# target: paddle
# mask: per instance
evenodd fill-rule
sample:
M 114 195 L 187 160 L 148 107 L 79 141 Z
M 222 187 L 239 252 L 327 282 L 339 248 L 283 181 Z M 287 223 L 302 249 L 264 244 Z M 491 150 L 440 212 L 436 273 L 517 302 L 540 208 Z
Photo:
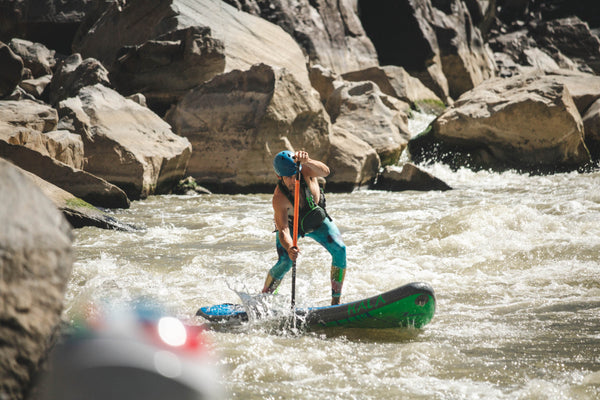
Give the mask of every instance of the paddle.
M 300 180 L 300 163 L 298 160 L 296 163 L 295 187 L 294 190 L 294 205 L 293 228 L 293 247 L 297 248 L 298 231 L 299 211 Z M 295 292 L 296 270 L 296 260 L 294 260 L 292 266 L 292 283 L 291 302 L 292 314 L 293 312 L 294 328 L 296 324 L 295 301 Z

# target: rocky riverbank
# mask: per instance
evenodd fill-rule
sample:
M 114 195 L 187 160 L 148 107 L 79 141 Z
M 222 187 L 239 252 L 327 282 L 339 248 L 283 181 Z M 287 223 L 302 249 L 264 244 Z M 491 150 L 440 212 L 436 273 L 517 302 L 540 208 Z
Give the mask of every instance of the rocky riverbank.
M 447 190 L 451 187 L 418 169 L 418 164 L 441 161 L 455 167 L 547 173 L 595 168 L 600 158 L 600 7 L 598 1 L 474 0 L 350 0 L 346 2 L 229 0 L 82 0 L 74 1 L 0 0 L 0 159 L 0 196 L 5 212 L 0 222 L 0 242 L 7 253 L 0 265 L 4 327 L 0 332 L 1 376 L 0 397 L 24 398 L 49 344 L 31 346 L 14 338 L 30 336 L 32 343 L 50 337 L 61 313 L 57 295 L 66 283 L 70 265 L 64 219 L 56 217 L 39 198 L 50 197 L 72 225 L 134 230 L 113 220 L 104 209 L 129 207 L 130 201 L 170 192 L 186 176 L 213 192 L 240 193 L 272 191 L 275 181 L 271 165 L 272 156 L 282 149 L 305 149 L 332 167 L 326 190 L 347 191 L 366 186 L 387 190 Z M 413 138 L 407 123 L 416 110 L 438 116 L 427 130 Z M 50 302 L 40 316 L 40 302 L 28 282 L 46 281 L 51 273 Z M 60 239 L 47 246 L 34 235 L 44 233 Z M 413 161 L 400 173 L 397 165 L 400 157 Z M 18 227 L 37 225 L 41 219 L 48 222 L 31 232 Z

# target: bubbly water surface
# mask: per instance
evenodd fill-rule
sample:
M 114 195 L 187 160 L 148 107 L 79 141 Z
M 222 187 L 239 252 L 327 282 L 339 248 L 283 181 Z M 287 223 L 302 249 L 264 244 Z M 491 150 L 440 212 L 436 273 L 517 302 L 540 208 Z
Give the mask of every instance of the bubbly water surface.
M 252 321 L 241 326 L 207 331 L 223 372 L 223 383 L 232 399 L 600 399 L 600 172 L 585 174 L 570 173 L 545 176 L 451 170 L 439 164 L 426 169 L 455 188 L 446 192 L 387 192 L 363 190 L 348 194 L 327 194 L 328 210 L 341 230 L 348 250 L 348 265 L 343 301 L 357 300 L 416 280 L 430 283 L 437 293 L 437 311 L 431 323 L 419 331 L 401 330 L 367 331 L 343 329 L 300 334 L 266 322 Z M 133 203 L 131 209 L 115 211 L 117 219 L 146 228 L 139 232 L 118 232 L 86 227 L 75 232 L 76 263 L 68 290 L 66 316 L 72 318 L 86 304 L 107 299 L 119 303 L 146 296 L 157 299 L 174 314 L 192 325 L 206 322 L 194 315 L 199 306 L 241 301 L 237 293 L 258 294 L 268 270 L 276 261 L 270 195 L 206 195 L 202 196 L 157 196 Z M 298 306 L 326 305 L 330 301 L 329 254 L 309 239 L 300 240 L 296 293 Z M 285 308 L 290 299 L 291 278 L 288 273 L 274 302 Z M 428 123 L 427 119 L 413 126 L 417 132 Z

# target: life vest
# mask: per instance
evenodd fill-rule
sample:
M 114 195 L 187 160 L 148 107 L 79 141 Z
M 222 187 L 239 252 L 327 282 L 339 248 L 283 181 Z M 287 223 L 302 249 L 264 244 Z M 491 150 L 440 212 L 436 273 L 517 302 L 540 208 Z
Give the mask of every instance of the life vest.
M 331 220 L 331 218 L 326 211 L 326 202 L 325 195 L 322 188 L 320 186 L 320 198 L 318 203 L 314 203 L 314 197 L 303 176 L 300 182 L 300 192 L 304 194 L 306 200 L 304 205 L 299 209 L 298 228 L 299 235 L 303 236 L 308 233 L 312 232 L 320 226 L 327 217 Z M 277 185 L 281 191 L 288 199 L 293 206 L 294 204 L 294 195 L 280 180 Z M 288 220 L 290 228 L 290 232 L 293 232 L 293 215 L 288 214 Z

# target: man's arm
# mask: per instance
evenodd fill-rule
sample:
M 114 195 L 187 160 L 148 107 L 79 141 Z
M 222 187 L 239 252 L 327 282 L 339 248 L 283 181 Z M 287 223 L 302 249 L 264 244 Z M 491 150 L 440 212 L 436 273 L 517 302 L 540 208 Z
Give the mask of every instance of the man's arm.
M 300 162 L 302 166 L 302 174 L 307 177 L 325 177 L 329 175 L 330 171 L 329 167 L 321 161 L 311 159 L 306 151 L 298 151 L 295 155 L 295 160 Z
M 287 210 L 289 201 L 277 188 L 272 199 L 274 212 L 275 224 L 278 231 L 280 243 L 286 250 L 292 262 L 296 260 L 299 252 L 299 248 L 293 248 L 293 239 L 289 229 L 288 218 L 288 214 Z

